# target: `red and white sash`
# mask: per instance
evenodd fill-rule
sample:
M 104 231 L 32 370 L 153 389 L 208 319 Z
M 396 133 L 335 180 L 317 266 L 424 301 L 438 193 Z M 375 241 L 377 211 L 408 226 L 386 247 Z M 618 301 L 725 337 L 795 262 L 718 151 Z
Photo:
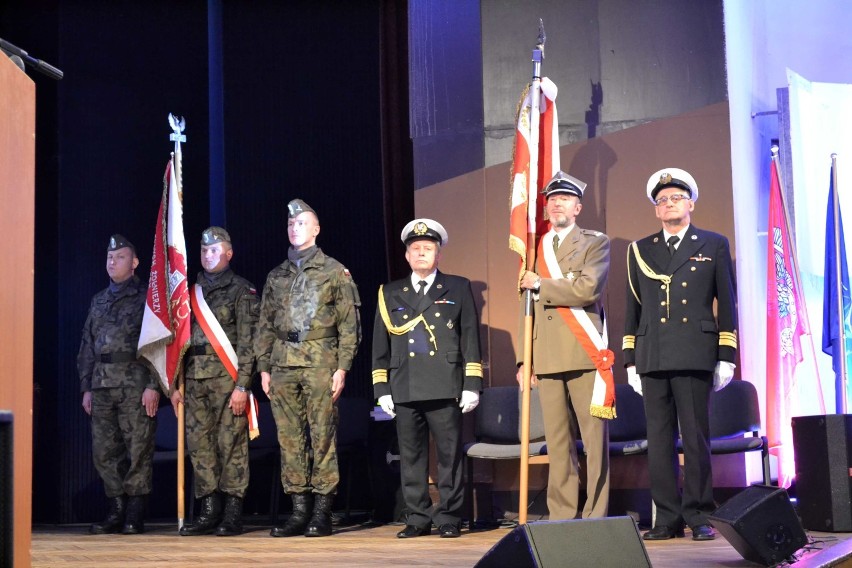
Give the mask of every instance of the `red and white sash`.
M 597 370 L 590 409 L 590 415 L 606 419 L 616 418 L 614 377 L 611 368 L 615 361 L 614 353 L 607 348 L 606 324 L 603 320 L 603 334 L 598 333 L 587 312 L 581 308 L 558 307 L 557 310 L 590 358 Z M 541 246 L 543 242 L 552 242 L 555 231 L 551 230 L 540 239 L 538 249 L 538 258 L 545 260 L 539 265 L 542 278 L 560 279 L 564 277 L 552 247 Z
M 230 376 L 236 383 L 238 375 L 238 359 L 232 344 L 204 298 L 202 287 L 194 284 L 190 298 L 192 311 L 205 335 Z M 246 411 L 248 419 L 249 435 L 250 439 L 254 439 L 259 436 L 258 415 L 258 404 L 250 390 L 248 392 L 249 397 Z

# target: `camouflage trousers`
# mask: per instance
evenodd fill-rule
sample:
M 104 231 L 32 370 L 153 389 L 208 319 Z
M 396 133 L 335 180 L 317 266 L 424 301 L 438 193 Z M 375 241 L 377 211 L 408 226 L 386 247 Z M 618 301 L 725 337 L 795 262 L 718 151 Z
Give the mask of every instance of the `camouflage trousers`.
M 281 450 L 281 481 L 286 494 L 314 493 L 326 495 L 335 494 L 339 481 L 339 473 L 335 441 L 337 425 L 337 409 L 333 402 L 331 393 L 333 369 L 289 367 L 272 371 L 269 389 L 269 395 Z M 308 441 L 307 429 L 311 433 Z
M 194 473 L 195 497 L 202 497 L 217 490 L 238 497 L 244 497 L 249 481 L 248 440 L 247 415 L 234 416 L 233 411 L 228 407 L 235 383 L 230 376 L 203 379 L 186 379 L 186 438 Z
M 95 388 L 92 392 L 92 443 L 94 464 L 103 481 L 106 495 L 110 498 L 125 494 L 133 496 L 148 495 L 151 491 L 156 419 L 148 416 L 141 402 L 143 389 L 138 387 Z

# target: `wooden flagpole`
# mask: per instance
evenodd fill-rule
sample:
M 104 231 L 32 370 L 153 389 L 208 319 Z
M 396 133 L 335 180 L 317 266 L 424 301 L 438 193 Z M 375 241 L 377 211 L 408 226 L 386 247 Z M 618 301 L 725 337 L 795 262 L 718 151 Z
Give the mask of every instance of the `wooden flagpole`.
M 534 270 L 536 250 L 536 212 L 538 197 L 538 169 L 541 75 L 541 64 L 544 57 L 544 46 L 546 39 L 542 20 L 540 19 L 537 43 L 532 52 L 533 72 L 530 93 L 531 108 L 530 113 L 529 153 L 530 157 L 528 185 L 527 190 L 528 226 L 526 260 L 526 270 Z M 529 472 L 530 396 L 532 369 L 532 336 L 534 312 L 532 290 L 526 290 L 524 297 L 523 380 L 522 384 L 520 474 L 519 501 L 519 524 L 526 524 L 527 519 Z
M 185 516 L 185 404 L 178 404 L 177 429 L 177 517 L 179 530 L 184 526 Z M 170 113 L 169 122 L 173 130 L 169 137 L 175 144 L 175 149 L 172 158 L 178 196 L 182 204 L 182 161 L 181 142 L 186 142 L 186 136 L 182 134 L 185 127 L 185 120 Z M 178 379 L 180 385 L 181 399 L 185 401 L 185 382 L 183 365 L 179 364 Z

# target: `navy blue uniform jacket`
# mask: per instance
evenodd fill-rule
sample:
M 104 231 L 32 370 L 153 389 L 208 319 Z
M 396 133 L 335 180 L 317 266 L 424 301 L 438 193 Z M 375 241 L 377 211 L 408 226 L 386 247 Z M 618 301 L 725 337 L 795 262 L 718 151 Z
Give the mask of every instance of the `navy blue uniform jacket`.
M 639 254 L 649 270 L 657 275 L 670 276 L 670 285 L 646 275 L 639 265 L 632 244 L 628 249 L 628 284 L 623 350 L 626 366 L 635 365 L 639 374 L 661 371 L 695 370 L 712 372 L 718 360 L 734 362 L 737 348 L 737 312 L 735 282 L 728 240 L 722 235 L 690 226 L 673 256 L 669 254 L 662 231 L 638 241 Z M 717 315 L 713 313 L 714 298 L 717 305 Z
M 381 313 L 381 308 L 377 308 L 372 347 L 374 397 L 391 394 L 395 403 L 460 398 L 462 390 L 481 391 L 482 371 L 479 338 L 478 318 L 469 279 L 438 272 L 424 299 L 418 297 L 408 277 L 386 284 L 381 291 L 391 326 L 396 327 L 405 325 L 422 315 L 423 319 L 409 331 L 400 335 L 389 332 Z

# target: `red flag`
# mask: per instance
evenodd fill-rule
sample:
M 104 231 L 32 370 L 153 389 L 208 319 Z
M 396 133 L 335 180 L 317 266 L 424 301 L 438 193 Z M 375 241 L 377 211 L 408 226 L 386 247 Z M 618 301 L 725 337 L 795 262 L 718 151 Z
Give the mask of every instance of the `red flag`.
M 767 304 L 767 381 L 766 390 L 767 434 L 771 453 L 778 457 L 778 482 L 780 487 L 789 487 L 795 475 L 791 420 L 796 393 L 795 371 L 802 358 L 800 336 L 809 334 L 799 282 L 796 273 L 795 252 L 790 239 L 790 231 L 781 192 L 777 163 L 774 159 L 771 164 L 770 183 L 770 199 L 768 223 Z
M 138 354 L 150 361 L 156 370 L 164 390 L 169 390 L 179 372 L 183 355 L 190 343 L 190 305 L 187 281 L 186 251 L 182 219 L 182 203 L 178 190 L 172 160 L 166 166 L 162 199 L 157 219 L 147 299 L 138 346 Z
M 535 233 L 537 237 L 547 232 L 549 223 L 544 219 L 543 213 L 545 200 L 541 192 L 544 186 L 560 168 L 560 161 L 558 131 L 558 119 L 555 104 L 558 89 L 554 83 L 545 77 L 541 80 L 540 115 L 538 139 L 537 180 L 535 188 L 529 188 L 530 172 L 530 128 L 531 96 L 528 89 L 524 91 L 519 108 L 512 171 L 512 175 L 509 247 L 520 255 L 522 268 L 526 265 L 528 233 Z M 535 207 L 528 207 L 528 199 L 531 194 L 535 196 Z

